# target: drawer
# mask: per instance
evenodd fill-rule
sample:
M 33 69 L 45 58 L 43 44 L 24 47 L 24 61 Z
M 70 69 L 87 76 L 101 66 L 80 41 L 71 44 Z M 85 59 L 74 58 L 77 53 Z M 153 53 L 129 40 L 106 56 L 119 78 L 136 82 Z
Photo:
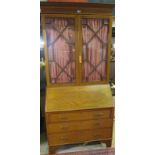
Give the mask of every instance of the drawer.
M 88 130 L 79 131 L 75 131 L 63 133 L 52 134 L 48 135 L 48 139 L 49 145 L 56 145 L 65 144 L 78 143 L 88 141 L 94 141 L 107 139 L 111 139 L 112 137 L 112 128 L 106 128 L 102 129 Z
M 112 109 L 102 109 L 100 110 L 90 110 L 76 111 L 66 112 L 62 112 L 48 113 L 47 116 L 48 116 L 47 121 L 49 123 L 54 122 L 58 122 L 73 121 L 84 120 L 88 120 L 104 118 L 113 118 L 113 114 Z
M 98 120 L 93 120 L 77 121 L 64 122 L 52 123 L 47 125 L 47 131 L 50 135 L 50 133 L 61 132 L 74 131 L 79 130 L 94 129 L 109 127 L 112 127 L 113 121 L 112 119 L 96 119 Z

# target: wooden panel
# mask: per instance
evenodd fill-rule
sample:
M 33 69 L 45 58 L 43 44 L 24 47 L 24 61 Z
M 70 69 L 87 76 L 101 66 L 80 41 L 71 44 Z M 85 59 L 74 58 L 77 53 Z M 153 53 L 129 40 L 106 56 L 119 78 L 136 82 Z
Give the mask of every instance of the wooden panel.
M 79 86 L 73 86 L 61 87 L 47 88 L 46 103 L 46 112 L 63 111 L 79 110 L 86 109 L 109 108 L 113 107 L 113 101 L 110 87 L 107 83 L 106 85 L 97 85 Z
M 103 110 L 98 110 L 90 111 L 92 110 L 85 111 L 65 112 L 49 113 L 48 116 L 48 123 L 57 122 L 71 121 L 84 120 L 100 119 L 101 118 L 111 118 L 111 116 L 112 110 L 110 109 L 107 109 Z
M 48 134 L 58 132 L 65 132 L 72 131 L 93 129 L 100 129 L 98 128 L 102 129 L 106 127 L 112 127 L 113 121 L 113 119 L 100 119 L 96 120 L 82 121 L 66 122 L 56 123 L 48 124 L 47 127 L 48 125 L 47 130 Z
M 97 4 L 93 3 L 76 3 L 60 2 L 62 3 L 56 2 L 51 2 L 53 3 L 47 2 L 43 2 L 39 3 L 41 4 L 41 13 L 45 14 L 48 13 L 62 13 L 83 14 L 87 13 L 94 14 L 100 13 L 103 14 L 108 15 L 112 15 L 112 10 L 114 7 L 114 5 L 112 4 L 101 4 L 95 3 Z M 80 12 L 76 11 L 79 10 L 80 10 Z
M 91 141 L 96 140 L 94 141 L 105 139 L 110 139 L 112 136 L 112 129 L 110 128 L 105 128 L 102 130 L 99 129 L 95 130 L 86 130 L 73 132 L 63 133 L 56 134 L 52 134 L 48 136 L 49 144 L 50 145 L 52 145 L 67 144 L 72 143 L 78 143 L 86 141 L 90 141 L 91 139 Z

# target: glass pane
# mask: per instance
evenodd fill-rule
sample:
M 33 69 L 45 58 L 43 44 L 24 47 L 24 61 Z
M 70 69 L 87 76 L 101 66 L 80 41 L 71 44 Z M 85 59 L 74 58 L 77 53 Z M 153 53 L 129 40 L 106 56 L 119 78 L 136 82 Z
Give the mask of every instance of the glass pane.
M 82 36 L 83 40 L 82 59 L 82 80 L 83 82 L 102 81 L 106 79 L 107 58 L 108 46 L 108 28 L 109 20 L 107 19 L 85 18 L 83 18 L 82 21 Z
M 73 18 L 66 18 L 60 17 L 56 18 L 52 17 L 49 17 L 45 19 L 46 30 L 47 42 L 48 56 L 49 68 L 49 72 L 50 82 L 53 83 L 70 83 L 75 82 L 75 19 Z

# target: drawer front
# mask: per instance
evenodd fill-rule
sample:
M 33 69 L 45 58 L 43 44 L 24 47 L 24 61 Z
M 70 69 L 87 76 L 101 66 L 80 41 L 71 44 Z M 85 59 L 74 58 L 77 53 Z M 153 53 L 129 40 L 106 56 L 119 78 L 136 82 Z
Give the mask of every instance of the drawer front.
M 113 121 L 112 119 L 99 119 L 97 120 L 93 120 L 77 121 L 64 122 L 52 123 L 47 125 L 47 130 L 50 135 L 50 133 L 61 132 L 75 131 L 78 130 L 84 130 L 89 129 L 87 130 L 96 129 L 100 129 L 98 128 L 102 129 L 106 127 L 112 127 Z
M 112 137 L 112 128 L 103 128 L 105 129 L 100 130 L 102 129 L 88 130 L 78 131 L 63 133 L 52 134 L 48 135 L 49 146 L 50 145 L 56 145 L 63 144 L 78 143 L 88 141 L 102 140 L 107 139 L 111 139 Z
M 104 118 L 113 118 L 112 113 L 112 109 L 103 109 L 99 110 L 95 110 L 79 111 L 66 112 L 48 113 L 48 123 L 57 122 L 72 121 L 84 120 L 88 120 Z

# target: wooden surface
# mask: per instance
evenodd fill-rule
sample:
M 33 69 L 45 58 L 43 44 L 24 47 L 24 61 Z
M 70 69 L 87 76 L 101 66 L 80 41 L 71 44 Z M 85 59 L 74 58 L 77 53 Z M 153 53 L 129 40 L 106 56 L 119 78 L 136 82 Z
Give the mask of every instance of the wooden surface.
M 92 120 L 78 121 L 62 122 L 61 123 L 59 122 L 48 124 L 48 134 L 59 132 L 77 131 L 83 130 L 98 129 L 103 129 L 109 127 L 111 127 L 113 123 L 113 120 L 111 119 L 105 119 L 103 124 L 103 119 L 99 119 L 97 120 Z
M 102 4 L 96 3 L 81 3 L 65 2 L 51 2 L 53 3 L 49 2 L 41 2 L 40 5 L 41 9 L 41 13 L 45 14 L 48 13 L 67 13 L 71 14 L 69 13 L 77 14 L 77 10 L 81 10 L 80 14 L 86 13 L 95 14 L 99 13 L 103 14 L 103 13 L 107 15 L 112 15 L 112 11 L 114 7 L 114 4 L 106 4 L 100 3 Z
M 46 112 L 63 111 L 68 111 L 86 109 L 92 109 L 113 107 L 113 103 L 112 98 L 110 87 L 109 85 L 90 85 L 88 86 L 73 86 L 61 87 L 47 88 L 46 97 Z
M 111 117 L 113 114 L 113 110 L 110 108 L 95 110 L 97 109 L 91 108 L 94 110 L 79 110 L 60 112 L 56 112 L 48 113 L 48 123 L 58 122 L 73 121 L 85 120 L 94 119 L 104 119 L 111 118 Z M 80 112 L 80 116 L 79 114 Z
M 112 17 L 110 17 L 109 31 L 108 36 L 108 54 L 107 52 L 108 57 L 106 58 L 108 58 L 107 67 L 107 81 L 109 81 L 110 75 L 110 62 L 111 52 L 112 38 Z
M 78 131 L 73 131 L 61 133 L 53 134 L 49 135 L 49 145 L 57 145 L 77 143 L 91 141 L 95 141 L 105 139 L 111 139 L 112 135 L 112 129 L 110 128 L 105 128 L 103 129 L 86 130 Z
M 112 142 L 112 131 L 113 127 L 114 109 L 112 96 L 111 91 L 109 85 L 90 85 L 88 86 L 75 86 L 59 87 L 55 87 L 47 88 L 46 97 L 46 121 L 47 133 L 49 148 L 49 153 L 54 153 L 56 149 L 63 145 L 68 144 L 72 144 L 89 142 L 94 141 L 106 141 L 108 146 L 110 146 Z

